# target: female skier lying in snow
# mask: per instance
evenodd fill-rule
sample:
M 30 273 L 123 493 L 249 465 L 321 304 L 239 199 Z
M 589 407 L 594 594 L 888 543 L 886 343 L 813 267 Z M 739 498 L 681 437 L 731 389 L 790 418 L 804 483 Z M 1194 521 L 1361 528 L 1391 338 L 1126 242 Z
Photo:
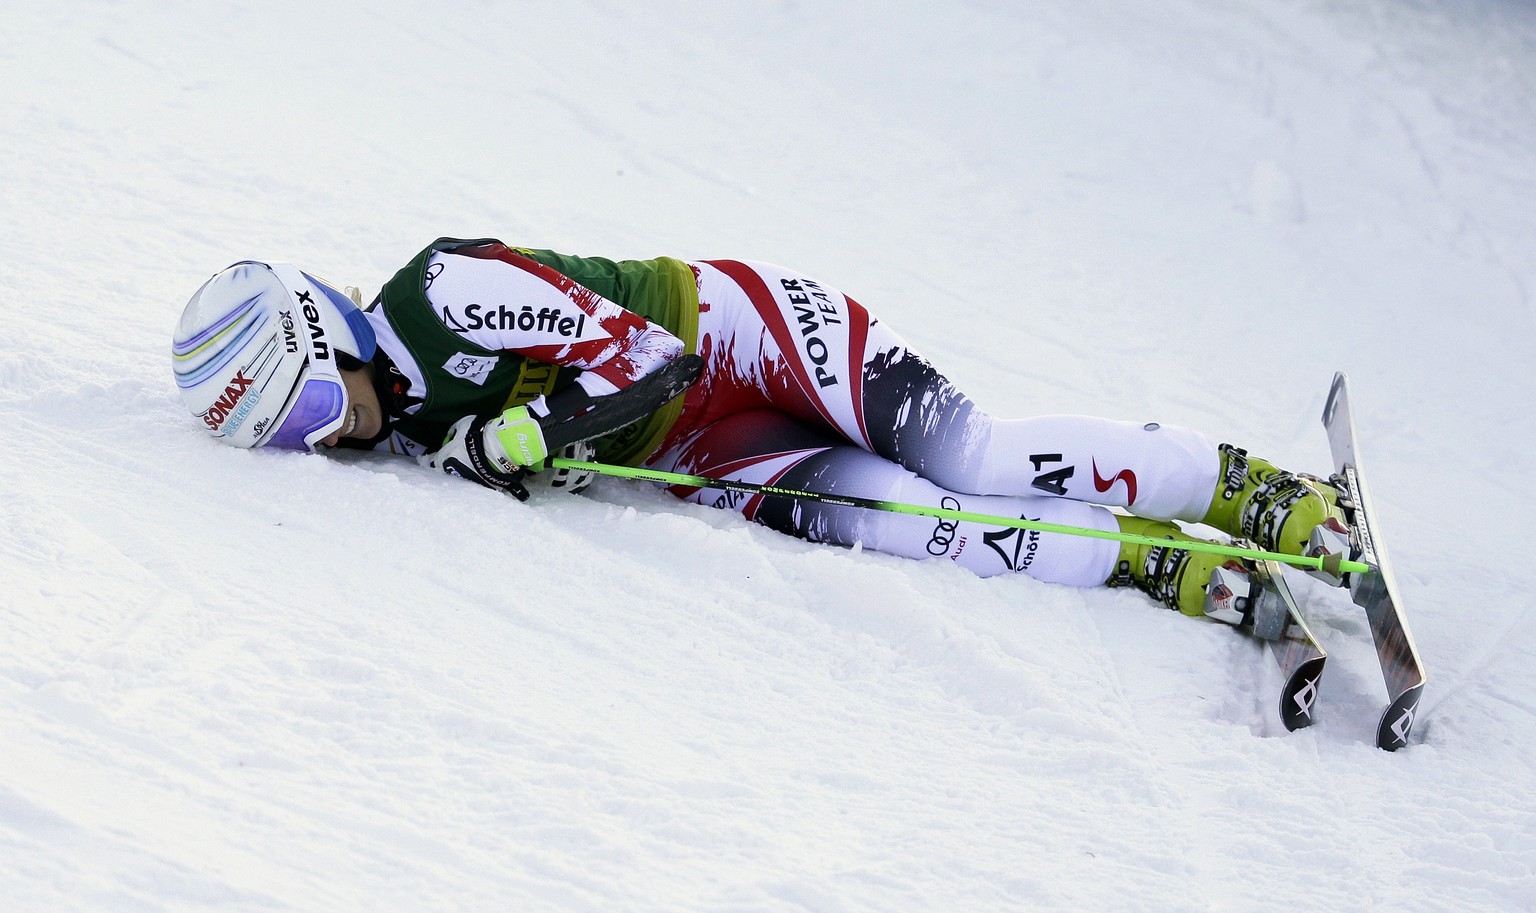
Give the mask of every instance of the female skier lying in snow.
M 547 442 L 565 443 L 572 419 L 620 415 L 659 384 L 686 392 L 633 424 L 593 442 L 599 460 L 667 471 L 1189 540 L 1171 520 L 1200 521 L 1271 551 L 1303 554 L 1312 529 L 1338 515 L 1331 490 L 1188 429 L 1075 416 L 998 419 L 987 414 L 863 307 L 825 283 L 774 265 L 738 261 L 609 261 L 506 246 L 499 241 L 439 239 L 394 274 L 368 309 L 294 266 L 242 261 L 213 276 L 190 300 L 176 330 L 172 363 L 185 402 L 209 431 L 234 446 L 312 450 L 316 445 L 376 448 L 417 457 L 425 464 L 526 500 L 525 478 L 544 463 Z M 1036 533 L 776 497 L 721 496 L 704 489 L 672 489 L 681 498 L 736 509 L 755 522 L 814 541 L 863 546 L 912 558 L 946 558 L 983 576 L 1012 572 L 1072 585 L 1134 584 L 1174 610 L 1202 615 L 1205 586 L 1223 556 L 1074 536 Z

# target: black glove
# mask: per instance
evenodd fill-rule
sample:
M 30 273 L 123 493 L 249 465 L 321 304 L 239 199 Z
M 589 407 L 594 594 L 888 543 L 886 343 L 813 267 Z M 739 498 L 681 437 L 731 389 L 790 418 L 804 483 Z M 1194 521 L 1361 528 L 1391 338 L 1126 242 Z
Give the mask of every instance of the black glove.
M 423 464 L 527 500 L 529 495 L 522 483 L 529 473 L 544 468 L 549 451 L 559 452 L 569 445 L 607 435 L 650 414 L 687 389 L 700 375 L 705 362 L 698 355 L 684 354 L 619 393 L 593 398 L 578 384 L 571 384 L 548 397 L 542 415 L 533 415 L 527 406 L 516 406 L 498 415 L 464 417 L 453 425 L 439 450 L 420 459 Z
M 467 416 L 452 425 L 440 449 L 421 458 L 423 464 L 451 475 L 467 479 L 510 495 L 521 501 L 527 501 L 530 495 L 522 482 L 530 470 L 525 466 L 513 466 L 500 442 L 494 435 L 485 433 L 487 424 L 498 416 Z M 512 467 L 503 471 L 502 466 Z

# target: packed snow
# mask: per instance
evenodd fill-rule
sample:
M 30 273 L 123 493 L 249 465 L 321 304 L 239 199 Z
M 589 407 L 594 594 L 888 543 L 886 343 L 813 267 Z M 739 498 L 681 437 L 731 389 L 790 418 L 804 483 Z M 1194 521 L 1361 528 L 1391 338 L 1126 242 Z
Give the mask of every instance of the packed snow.
M 451 911 L 1530 910 L 1536 907 L 1536 609 L 1527 584 L 1536 213 L 1536 9 L 1514 0 L 1168 0 L 487 3 L 6 1 L 0 35 L 0 437 L 0 907 L 8 911 Z M 1363 615 L 1339 592 L 1298 576 L 1306 611 L 1330 655 L 1315 727 L 1286 734 L 1274 713 L 1279 674 L 1259 644 L 1223 625 L 1169 614 L 1133 591 L 1079 590 L 795 541 L 637 483 L 602 479 L 585 498 L 550 492 L 523 504 L 395 458 L 243 452 L 209 439 L 180 405 L 169 368 L 170 331 L 204 278 L 238 258 L 284 259 L 369 295 L 413 253 L 443 234 L 612 257 L 742 257 L 779 262 L 823 278 L 868 305 L 996 415 L 1077 412 L 1190 425 L 1297 469 L 1329 469 L 1319 414 L 1334 370 L 1350 372 L 1365 461 L 1429 679 L 1412 746 L 1387 754 L 1371 744 L 1386 694 Z

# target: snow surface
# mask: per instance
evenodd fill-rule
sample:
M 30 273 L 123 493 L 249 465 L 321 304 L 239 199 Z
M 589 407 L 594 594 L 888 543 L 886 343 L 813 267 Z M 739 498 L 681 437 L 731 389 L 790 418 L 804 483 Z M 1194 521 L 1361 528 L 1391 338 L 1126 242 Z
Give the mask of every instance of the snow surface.
M 5 911 L 412 911 L 1531 910 L 1536 903 L 1536 612 L 1527 582 L 1536 216 L 1536 12 L 1525 2 L 1414 0 L 720 2 L 402 3 L 4 0 L 0 31 L 0 434 L 9 457 L 0 473 L 0 904 Z M 237 258 L 286 259 L 369 292 L 435 236 L 484 236 L 602 256 L 751 256 L 820 275 L 863 301 L 999 415 L 1073 411 L 1192 425 L 1298 468 L 1328 468 L 1318 414 L 1333 370 L 1349 370 L 1374 489 L 1429 675 L 1415 746 L 1389 755 L 1369 743 L 1385 695 L 1363 617 L 1335 590 L 1298 583 L 1330 658 L 1316 727 L 1287 735 L 1274 719 L 1275 669 L 1258 645 L 1220 625 L 1172 616 L 1131 591 L 1076 590 L 804 544 L 626 482 L 521 504 L 394 459 L 249 453 L 218 445 L 183 412 L 169 374 L 169 334 L 184 301 L 205 277 Z

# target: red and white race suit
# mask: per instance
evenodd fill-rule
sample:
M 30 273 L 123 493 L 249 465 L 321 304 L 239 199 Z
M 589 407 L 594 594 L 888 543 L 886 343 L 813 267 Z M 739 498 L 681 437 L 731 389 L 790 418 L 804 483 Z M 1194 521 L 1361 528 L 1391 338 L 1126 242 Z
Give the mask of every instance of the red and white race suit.
M 584 289 L 570 289 L 524 263 L 450 254 L 433 257 L 444 265 L 425 292 L 447 327 L 485 349 L 513 352 L 587 371 L 577 380 L 594 396 L 610 395 L 687 349 L 698 351 L 707 365 L 664 439 L 642 461 L 655 469 L 1114 531 L 1117 527 L 1109 506 L 1152 518 L 1200 520 L 1215 490 L 1220 462 L 1215 443 L 1190 429 L 1062 414 L 1003 420 L 989 415 L 864 307 L 824 282 L 771 264 L 731 260 L 691 261 L 698 288 L 697 337 L 683 338 Z M 710 489 L 675 488 L 678 497 L 739 511 L 756 522 L 814 541 L 863 547 L 916 559 L 947 559 L 982 576 L 1022 572 L 1042 580 L 1079 585 L 1100 585 L 1116 570 L 1117 542 L 773 497 L 729 495 Z M 592 326 L 616 328 L 592 339 L 559 337 L 485 317 L 501 305 L 519 308 L 526 303 L 593 318 Z M 377 319 L 380 344 L 408 379 L 430 369 L 411 362 L 407 345 Z

